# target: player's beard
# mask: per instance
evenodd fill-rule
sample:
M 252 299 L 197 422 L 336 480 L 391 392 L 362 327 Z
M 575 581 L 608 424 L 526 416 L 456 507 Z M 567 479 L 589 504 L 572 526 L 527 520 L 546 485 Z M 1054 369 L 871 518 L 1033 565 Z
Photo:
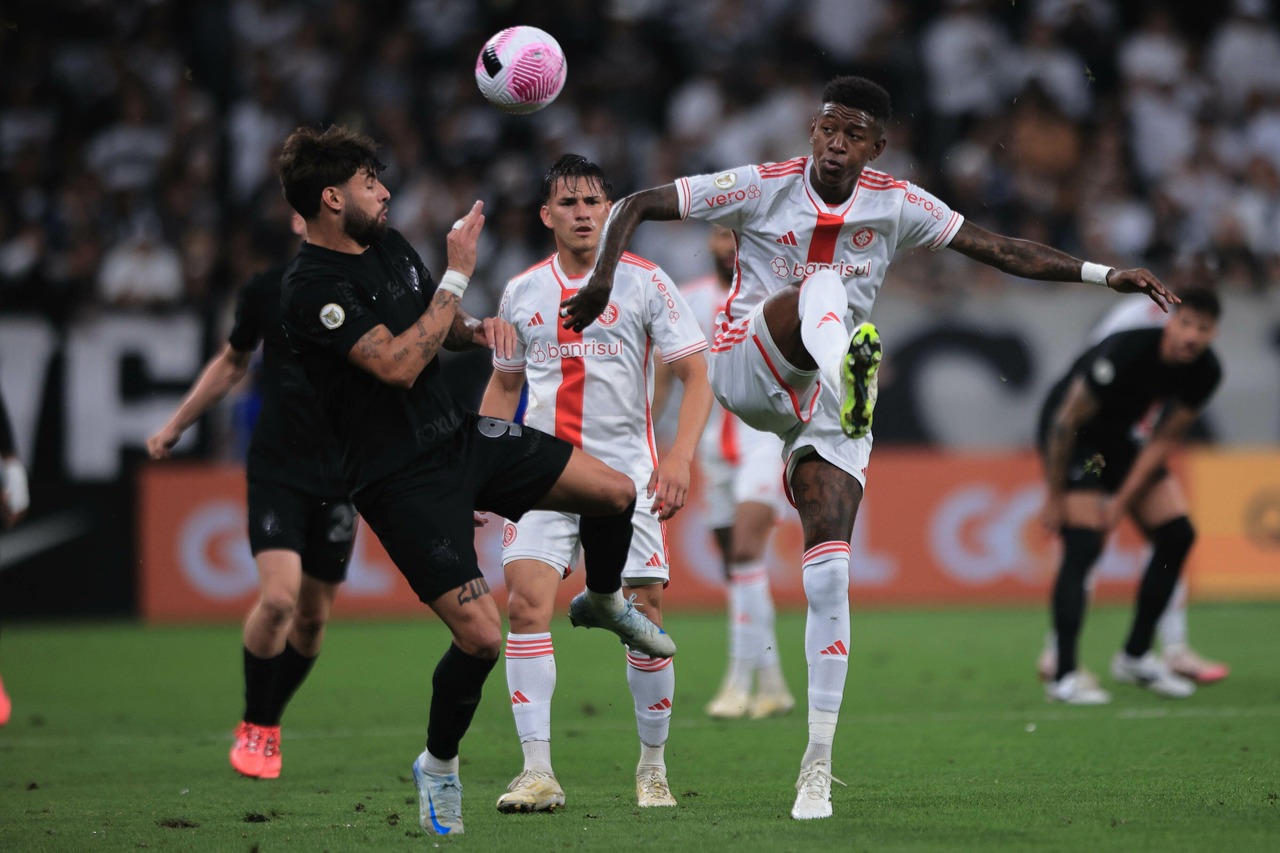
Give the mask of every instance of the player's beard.
M 387 223 L 379 218 L 381 211 L 378 215 L 370 216 L 353 207 L 347 210 L 343 220 L 343 230 L 351 239 L 363 246 L 369 246 L 380 241 L 387 233 Z

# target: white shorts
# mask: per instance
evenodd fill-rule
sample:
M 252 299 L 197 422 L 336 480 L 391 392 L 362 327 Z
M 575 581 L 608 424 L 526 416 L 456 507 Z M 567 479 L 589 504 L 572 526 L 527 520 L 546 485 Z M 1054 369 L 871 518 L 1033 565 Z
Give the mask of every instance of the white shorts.
M 721 420 L 726 420 L 732 425 L 712 435 L 709 427 L 699 448 L 699 463 L 704 477 L 705 521 L 711 530 L 733 526 L 737 504 L 753 502 L 770 506 L 777 516 L 786 506 L 783 490 L 783 443 L 777 436 L 749 428 L 732 415 L 721 413 Z M 732 450 L 728 447 L 722 437 L 732 440 Z
M 784 442 L 783 454 L 787 461 L 786 475 L 788 483 L 796 463 L 811 452 L 856 478 L 864 488 L 872 443 L 872 435 L 857 440 L 846 437 L 839 423 L 840 390 L 827 388 L 817 381 L 818 372 L 797 369 L 783 357 L 770 337 L 762 315 L 763 302 L 741 322 L 718 335 L 709 359 L 709 379 L 717 400 L 749 426 L 779 436 Z
M 547 564 L 559 571 L 562 579 L 570 574 L 581 558 L 579 515 L 545 510 L 527 512 L 518 523 L 505 522 L 503 534 L 503 566 L 518 560 L 533 559 Z M 665 525 L 649 512 L 653 502 L 642 491 L 638 499 L 634 515 L 631 547 L 623 575 L 624 585 L 638 585 L 634 581 L 667 583 L 670 574 Z

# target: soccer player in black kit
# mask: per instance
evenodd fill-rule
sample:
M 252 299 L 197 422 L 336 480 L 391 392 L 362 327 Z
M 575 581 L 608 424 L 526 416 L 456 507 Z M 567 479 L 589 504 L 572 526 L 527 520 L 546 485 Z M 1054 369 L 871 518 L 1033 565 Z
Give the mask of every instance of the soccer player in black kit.
M 445 388 L 438 351 L 486 346 L 509 358 L 514 344 L 514 328 L 495 317 L 477 321 L 458 308 L 476 261 L 476 243 L 485 219 L 478 201 L 447 237 L 448 269 L 437 284 L 407 240 L 386 226 L 390 195 L 377 176 L 382 168 L 372 140 L 336 125 L 322 132 L 302 127 L 286 139 L 278 165 L 285 198 L 307 221 L 308 241 L 286 273 L 282 297 L 284 326 L 343 448 L 343 467 L 355 504 L 415 592 L 450 628 L 453 641 L 434 671 L 426 748 L 412 764 L 424 830 L 440 834 L 463 832 L 457 750 L 479 701 L 483 684 L 496 662 L 502 639 L 500 615 L 476 562 L 472 510 L 491 511 L 514 521 L 533 508 L 579 513 L 588 587 L 569 607 L 573 624 L 610 629 L 627 644 L 657 658 L 673 656 L 673 641 L 621 596 L 621 578 L 631 541 L 635 488 L 630 478 L 562 440 L 520 425 L 463 411 Z
M 283 265 L 253 277 L 239 292 L 235 323 L 225 347 L 210 361 L 169 421 L 146 442 L 152 459 L 166 459 L 184 431 L 229 392 L 245 376 L 253 352 L 261 341 L 265 347 L 260 375 L 262 405 L 247 456 L 249 541 L 259 572 L 260 597 L 246 618 L 243 634 L 245 705 L 230 754 L 230 763 L 242 776 L 277 779 L 282 769 L 280 721 L 284 708 L 316 662 L 337 588 L 345 578 L 355 535 L 355 515 L 342 474 L 340 452 L 335 434 L 322 417 L 314 393 L 293 353 L 279 319 Z M 293 229 L 299 237 L 306 233 L 300 216 L 294 215 Z
M 1111 697 L 1077 666 L 1077 645 L 1085 608 L 1085 582 L 1108 534 L 1128 514 L 1154 547 L 1138 591 L 1132 625 L 1124 647 L 1112 658 L 1111 675 L 1117 682 L 1135 684 L 1165 697 L 1182 698 L 1194 693 L 1194 683 L 1173 673 L 1151 650 L 1155 627 L 1169 600 L 1195 537 L 1183 491 L 1164 463 L 1219 385 L 1223 370 L 1210 346 L 1217 333 L 1221 305 L 1212 290 L 1188 289 L 1165 327 L 1117 332 L 1086 351 L 1052 389 L 1041 411 L 1039 434 L 1049 491 L 1042 518 L 1047 528 L 1062 535 L 1063 557 L 1052 598 L 1053 623 L 1058 645 L 1057 672 L 1046 688 L 1047 699 L 1074 704 L 1104 704 Z M 1154 405 L 1165 408 L 1150 438 L 1143 443 L 1132 435 Z

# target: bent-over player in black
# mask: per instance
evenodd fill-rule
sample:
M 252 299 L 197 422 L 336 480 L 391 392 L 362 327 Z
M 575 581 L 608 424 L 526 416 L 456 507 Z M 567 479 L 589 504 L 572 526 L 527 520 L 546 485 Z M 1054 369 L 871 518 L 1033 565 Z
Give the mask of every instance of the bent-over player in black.
M 1052 598 L 1052 615 L 1058 646 L 1056 678 L 1046 687 L 1048 699 L 1075 704 L 1103 704 L 1111 698 L 1077 663 L 1077 645 L 1085 608 L 1085 578 L 1103 549 L 1105 536 L 1128 514 L 1154 546 L 1138 592 L 1132 625 L 1124 647 L 1113 658 L 1110 671 L 1117 682 L 1137 684 L 1167 697 L 1185 697 L 1194 692 L 1194 683 L 1174 674 L 1151 650 L 1154 629 L 1169 600 L 1194 539 L 1185 496 L 1164 463 L 1220 383 L 1223 369 L 1209 345 L 1217 334 L 1220 303 L 1212 290 L 1190 289 L 1165 327 L 1117 332 L 1086 351 L 1052 389 L 1040 413 L 1039 440 L 1049 487 L 1042 520 L 1051 531 L 1062 533 L 1063 556 Z M 1162 405 L 1164 411 L 1149 440 L 1143 444 L 1134 433 L 1149 411 Z
M 243 378 L 259 342 L 264 346 L 259 378 L 262 404 L 247 455 L 249 539 L 259 574 L 259 598 L 246 618 L 243 633 L 245 707 L 230 754 L 231 766 L 246 777 L 277 778 L 281 770 L 280 720 L 285 707 L 316 661 L 338 586 L 344 581 L 355 537 L 355 514 L 342 473 L 340 452 L 335 434 L 321 415 L 315 395 L 284 334 L 279 313 L 284 265 L 254 276 L 238 293 L 235 323 L 225 347 L 211 360 L 167 424 L 147 441 L 152 459 L 165 459 L 184 431 L 222 398 Z M 295 214 L 294 231 L 304 234 L 303 220 Z
M 447 237 L 448 271 L 437 284 L 407 240 L 386 226 L 390 195 L 377 176 L 381 168 L 372 140 L 336 126 L 321 132 L 302 127 L 286 139 L 278 167 L 286 199 L 307 221 L 308 239 L 286 275 L 281 299 L 285 328 L 343 448 L 343 467 L 357 506 L 415 592 L 451 628 L 452 643 L 435 670 L 426 748 L 413 763 L 423 829 L 440 834 L 463 831 L 457 753 L 501 646 L 501 621 L 474 552 L 473 510 L 491 511 L 516 521 L 531 508 L 580 513 L 588 592 L 577 622 L 614 631 L 629 645 L 656 657 L 671 657 L 675 644 L 621 596 L 621 575 L 630 545 L 635 489 L 630 478 L 560 439 L 523 426 L 462 411 L 442 381 L 439 350 L 484 346 L 510 357 L 515 338 L 512 326 L 493 317 L 478 321 L 458 309 L 476 261 L 476 243 L 484 221 L 479 201 Z

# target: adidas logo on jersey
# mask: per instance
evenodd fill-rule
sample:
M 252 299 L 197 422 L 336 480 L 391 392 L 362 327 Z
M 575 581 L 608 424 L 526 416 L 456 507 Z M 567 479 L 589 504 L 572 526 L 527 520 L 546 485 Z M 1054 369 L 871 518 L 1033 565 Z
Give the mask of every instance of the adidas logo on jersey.
M 531 701 L 521 692 L 517 690 L 512 694 L 511 699 L 513 705 L 526 704 L 531 704 Z
M 660 711 L 668 710 L 672 707 L 672 703 L 670 699 L 664 697 L 661 701 L 650 706 L 649 705 L 647 710 L 661 712 Z
M 655 551 L 645 564 L 646 567 L 661 568 L 664 564 L 659 555 Z
M 526 325 L 527 328 L 544 325 L 544 321 L 540 312 L 536 312 Z
M 820 320 L 817 325 L 818 328 L 829 322 L 834 322 L 841 323 L 841 318 L 833 312 L 827 312 Z
M 793 231 L 788 231 L 786 234 L 776 239 L 775 242 L 788 246 L 797 247 L 798 243 L 797 239 Z

